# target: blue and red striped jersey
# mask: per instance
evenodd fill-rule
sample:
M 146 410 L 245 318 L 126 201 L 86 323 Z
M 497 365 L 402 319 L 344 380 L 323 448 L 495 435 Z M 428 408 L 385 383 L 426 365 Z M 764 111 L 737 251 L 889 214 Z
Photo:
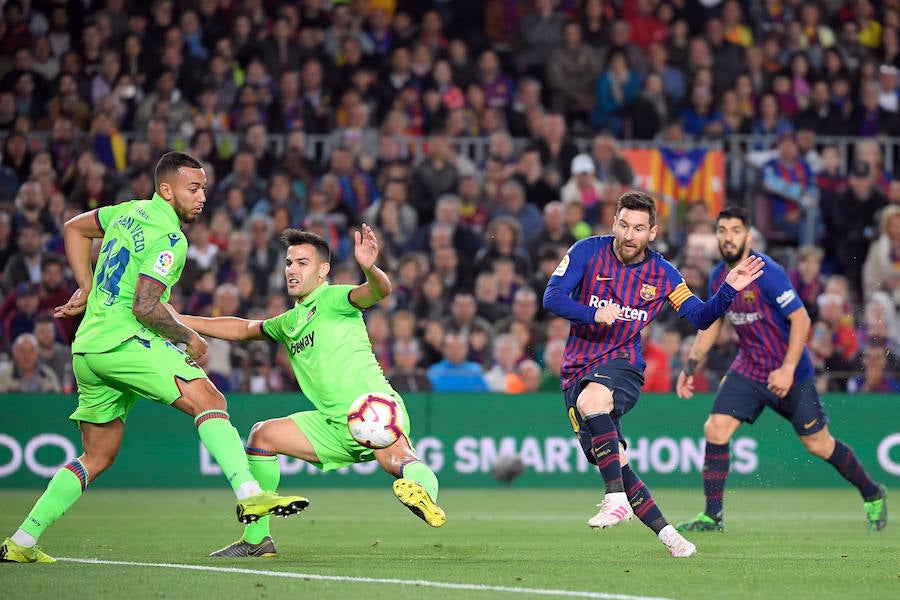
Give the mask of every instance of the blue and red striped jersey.
M 625 359 L 642 372 L 645 364 L 641 349 L 641 331 L 658 313 L 668 301 L 681 316 L 689 316 L 692 323 L 706 311 L 693 310 L 704 304 L 715 305 L 714 299 L 703 303 L 690 291 L 678 270 L 659 253 L 648 248 L 643 261 L 625 266 L 615 255 L 612 247 L 613 235 L 587 237 L 571 247 L 551 277 L 544 298 L 544 306 L 549 310 L 573 322 L 562 361 L 561 386 L 564 390 L 574 385 L 597 365 L 612 359 Z M 593 322 L 596 309 L 611 302 L 618 304 L 623 312 L 615 323 L 608 325 Z M 724 293 L 717 298 L 721 308 L 704 321 L 707 326 L 722 314 L 730 299 Z
M 724 316 L 733 324 L 739 339 L 738 354 L 732 364 L 733 370 L 755 381 L 766 383 L 771 372 L 781 367 L 788 346 L 790 322 L 786 317 L 799 308 L 803 308 L 803 303 L 784 269 L 769 256 L 756 252 L 750 253 L 764 260 L 764 275 L 739 292 Z M 794 374 L 795 383 L 805 381 L 814 374 L 814 367 L 808 351 L 805 347 Z M 713 289 L 723 281 L 729 270 L 723 260 L 713 268 L 710 277 L 710 288 Z

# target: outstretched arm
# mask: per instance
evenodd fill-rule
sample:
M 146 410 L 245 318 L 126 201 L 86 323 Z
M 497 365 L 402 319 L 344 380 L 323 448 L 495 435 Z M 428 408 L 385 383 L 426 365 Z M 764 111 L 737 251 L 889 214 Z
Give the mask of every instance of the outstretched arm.
M 679 315 L 685 318 L 693 325 L 699 329 L 706 329 L 724 314 L 738 292 L 744 289 L 763 274 L 763 268 L 764 262 L 761 258 L 751 255 L 728 273 L 724 282 L 712 297 L 703 303 L 693 295 L 684 301 L 679 308 Z
M 179 321 L 202 335 L 230 341 L 243 341 L 269 339 L 262 329 L 262 320 L 251 320 L 235 317 L 215 317 L 211 318 L 177 314 L 171 309 Z
M 74 217 L 64 224 L 64 238 L 67 257 L 78 287 L 67 303 L 54 309 L 54 317 L 71 317 L 83 313 L 92 285 L 93 275 L 91 265 L 91 259 L 93 239 L 102 238 L 104 234 L 98 223 L 97 209 Z
M 391 283 L 388 277 L 380 268 L 375 265 L 379 251 L 377 240 L 372 229 L 363 222 L 360 231 L 354 232 L 355 243 L 354 256 L 366 277 L 366 282 L 351 290 L 349 294 L 349 300 L 355 306 L 361 309 L 369 308 L 391 293 L 392 289 Z

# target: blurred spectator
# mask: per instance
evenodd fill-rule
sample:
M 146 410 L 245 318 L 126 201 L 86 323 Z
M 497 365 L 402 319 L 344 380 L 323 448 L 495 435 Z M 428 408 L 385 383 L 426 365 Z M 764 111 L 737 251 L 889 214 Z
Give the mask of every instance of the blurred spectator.
M 862 271 L 863 298 L 867 303 L 877 291 L 888 293 L 895 307 L 900 307 L 900 206 L 894 205 L 888 205 L 881 213 L 879 218 L 880 234 L 870 247 Z
M 626 117 L 634 102 L 640 93 L 641 77 L 629 64 L 625 53 L 617 49 L 610 51 L 606 58 L 605 69 L 598 78 L 595 89 L 596 100 L 591 117 L 592 124 L 599 129 L 604 129 L 616 136 L 622 136 L 626 131 Z
M 39 288 L 37 284 L 22 282 L 15 287 L 12 293 L 12 305 L 4 317 L 2 323 L 3 346 L 8 347 L 22 333 L 33 333 L 36 320 L 39 315 Z
M 556 0 L 534 0 L 534 11 L 523 15 L 520 25 L 521 29 L 521 48 L 518 54 L 520 72 L 540 76 L 544 76 L 544 70 L 551 52 L 562 44 L 565 21 L 565 16 L 555 10 Z
M 538 265 L 540 261 L 540 253 L 547 244 L 568 249 L 576 240 L 566 225 L 565 216 L 565 206 L 562 202 L 554 201 L 549 203 L 544 207 L 542 215 L 542 228 L 527 241 L 527 247 L 531 255 L 532 265 Z
M 475 278 L 474 289 L 474 295 L 477 307 L 476 314 L 488 323 L 496 323 L 509 315 L 511 310 L 509 306 L 499 301 L 499 290 L 496 275 L 490 271 L 484 271 Z
M 408 339 L 395 341 L 392 348 L 393 358 L 393 367 L 386 375 L 392 387 L 400 393 L 411 392 L 432 392 L 432 384 L 425 369 L 421 368 L 418 364 L 421 354 L 419 341 L 415 339 Z
M 887 205 L 887 199 L 882 191 L 873 185 L 871 168 L 868 163 L 857 162 L 850 173 L 848 187 L 838 194 L 829 214 L 824 215 L 827 233 L 833 238 L 841 241 L 836 245 L 837 261 L 841 273 L 847 276 L 852 289 L 857 297 L 862 291 L 862 271 L 870 245 L 876 238 L 876 214 Z
M 788 275 L 793 286 L 797 291 L 811 319 L 815 321 L 818 314 L 818 307 L 817 298 L 824 290 L 825 279 L 822 273 L 823 253 L 822 249 L 816 246 L 804 246 L 798 249 L 795 267 L 788 270 Z
M 674 107 L 666 95 L 663 80 L 658 74 L 652 73 L 647 75 L 644 79 L 641 91 L 631 107 L 632 135 L 637 140 L 649 140 L 655 138 L 663 129 L 670 119 L 674 118 Z M 742 122 L 742 117 L 737 120 Z
M 538 139 L 534 140 L 535 146 L 540 154 L 542 164 L 545 170 L 545 179 L 550 186 L 555 188 L 560 186 L 569 179 L 572 160 L 578 152 L 577 147 L 568 139 L 566 123 L 562 115 L 555 113 L 548 113 L 541 116 L 541 128 Z
M 582 24 L 576 21 L 570 21 L 564 28 L 562 44 L 558 44 L 550 51 L 546 71 L 546 79 L 551 93 L 550 106 L 552 111 L 566 116 L 570 121 L 575 118 L 585 119 L 593 105 L 594 87 L 602 69 L 596 50 L 582 40 Z
M 450 305 L 450 313 L 444 320 L 445 330 L 449 332 L 461 332 L 469 336 L 475 330 L 486 331 L 491 337 L 495 328 L 486 319 L 478 315 L 478 304 L 472 292 L 463 288 L 453 293 Z
M 887 362 L 887 349 L 883 344 L 875 342 L 869 344 L 863 351 L 862 361 L 863 370 L 861 375 L 850 380 L 847 385 L 847 391 L 854 393 L 895 393 L 900 392 L 900 382 L 894 373 L 886 372 Z
M 38 362 L 49 367 L 58 376 L 64 393 L 70 393 L 74 388 L 74 377 L 72 363 L 72 355 L 69 347 L 61 342 L 54 318 L 46 314 L 42 314 L 35 319 L 34 333 L 38 346 L 39 355 Z
M 42 250 L 42 242 L 43 228 L 39 223 L 27 222 L 20 225 L 18 229 L 16 246 L 19 250 L 13 254 L 5 264 L 2 275 L 2 283 L 7 292 L 12 291 L 19 283 L 39 283 L 41 266 L 44 254 Z
M 451 333 L 446 334 L 443 340 L 442 359 L 429 367 L 427 373 L 434 391 L 439 392 L 485 392 L 489 390 L 479 364 L 466 359 L 468 351 L 468 337 L 463 333 Z
M 522 247 L 523 239 L 521 226 L 518 220 L 508 215 L 501 215 L 492 219 L 485 234 L 486 245 L 479 249 L 475 257 L 473 268 L 476 274 L 492 267 L 496 259 L 503 257 L 510 259 L 514 266 L 514 271 L 520 278 L 526 278 L 531 274 L 532 266 L 528 252 Z
M 596 169 L 596 177 L 601 181 L 608 184 L 612 183 L 627 186 L 633 185 L 635 177 L 632 169 L 628 162 L 621 153 L 615 138 L 607 133 L 601 133 L 592 140 L 591 153 Z
M 826 380 L 824 384 L 825 391 L 846 391 L 847 373 L 851 368 L 851 362 L 841 353 L 840 349 L 835 343 L 834 331 L 829 323 L 821 318 L 812 324 L 809 344 L 809 348 L 813 362 L 819 372 L 823 374 Z
M 250 207 L 266 195 L 266 182 L 258 174 L 256 170 L 256 161 L 252 152 L 246 149 L 241 149 L 236 152 L 232 158 L 232 170 L 228 175 L 221 179 L 218 186 L 219 194 L 223 195 L 228 190 L 233 187 L 237 187 L 243 192 L 245 204 Z M 224 202 L 224 198 L 220 197 L 217 202 Z
M 819 305 L 819 318 L 829 326 L 831 333 L 831 340 L 837 350 L 845 361 L 850 361 L 857 351 L 859 346 L 854 331 L 852 315 L 847 312 L 848 308 L 841 297 L 836 294 L 826 292 L 819 296 L 817 301 Z
M 543 324 L 537 321 L 539 304 L 538 297 L 535 291 L 528 287 L 519 287 L 514 293 L 511 305 L 511 314 L 495 323 L 495 330 L 499 333 L 510 333 L 515 324 L 521 325 L 528 332 L 526 345 L 521 349 L 528 357 L 537 358 L 538 350 L 547 340 L 547 335 Z
M 420 284 L 419 292 L 415 297 L 412 304 L 412 309 L 418 319 L 442 319 L 446 316 L 449 309 L 448 291 L 445 287 L 442 276 L 435 271 L 430 271 L 424 275 Z
M 561 378 L 561 365 L 566 343 L 564 339 L 553 339 L 548 341 L 543 350 L 542 357 L 542 361 L 544 365 L 544 369 L 539 386 L 539 389 L 543 391 L 559 391 Z
M 599 205 L 601 201 L 604 189 L 603 183 L 595 176 L 595 166 L 590 154 L 579 154 L 573 158 L 571 166 L 571 177 L 560 190 L 560 198 L 563 204 L 579 203 L 585 208 L 585 218 L 589 223 L 596 224 L 599 214 Z
M 514 373 L 519 362 L 524 358 L 523 349 L 517 339 L 512 335 L 507 333 L 495 336 L 492 346 L 492 366 L 484 374 L 484 379 L 490 391 L 506 393 L 507 376 Z
M 891 173 L 885 168 L 883 152 L 878 142 L 872 139 L 862 139 L 856 143 L 855 157 L 857 161 L 867 163 L 870 169 L 870 173 L 874 186 L 878 188 L 887 196 L 890 184 L 893 178 Z
M 807 212 L 813 208 L 818 196 L 818 190 L 808 164 L 799 154 L 794 131 L 783 131 L 778 137 L 777 148 L 779 153 L 763 167 L 763 186 L 769 194 L 768 200 L 773 219 L 772 226 L 784 241 L 798 243 L 802 245 L 813 244 L 817 241 L 815 227 L 810 231 L 806 221 Z
M 434 207 L 437 200 L 442 194 L 455 192 L 459 179 L 459 173 L 453 161 L 452 151 L 444 137 L 439 135 L 432 135 L 427 138 L 427 156 L 413 170 L 409 193 L 410 204 L 416 211 L 418 215 L 418 222 L 422 224 L 432 221 L 434 217 Z
M 532 393 L 539 391 L 542 377 L 542 368 L 536 361 L 529 359 L 523 359 L 517 366 L 515 371 L 507 375 L 505 388 L 505 392 L 509 394 Z
M 516 179 L 507 179 L 500 188 L 499 201 L 494 214 L 495 218 L 505 217 L 517 221 L 521 229 L 521 235 L 518 240 L 518 244 L 522 245 L 538 233 L 542 226 L 541 214 L 538 208 L 526 200 L 525 191 L 521 184 Z
M 669 359 L 664 348 L 652 339 L 654 327 L 646 327 L 641 330 L 641 350 L 646 362 L 645 378 L 642 390 L 646 392 L 669 392 L 673 391 L 671 367 Z
M 35 336 L 31 333 L 23 333 L 16 338 L 12 345 L 12 361 L 0 363 L 0 393 L 62 393 L 62 387 L 58 377 L 51 368 L 39 361 L 39 345 Z

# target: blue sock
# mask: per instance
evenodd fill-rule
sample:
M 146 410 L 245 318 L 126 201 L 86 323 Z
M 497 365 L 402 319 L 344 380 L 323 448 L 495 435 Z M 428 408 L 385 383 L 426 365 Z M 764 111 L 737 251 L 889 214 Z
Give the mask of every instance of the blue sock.
M 585 424 L 591 435 L 591 445 L 597 466 L 604 480 L 607 493 L 624 492 L 625 486 L 622 479 L 622 469 L 619 454 L 619 442 L 617 430 L 610 414 L 596 414 L 585 419 Z
M 653 498 L 649 490 L 641 479 L 633 471 L 629 464 L 621 468 L 627 495 L 635 514 L 646 526 L 658 534 L 668 523 Z
M 843 477 L 857 488 L 865 501 L 878 495 L 879 490 L 877 485 L 869 476 L 864 468 L 851 449 L 840 441 L 835 439 L 835 447 L 833 453 L 827 460 Z
M 723 503 L 724 489 L 730 466 L 730 453 L 729 444 L 715 444 L 707 441 L 705 451 L 703 470 L 703 484 L 706 501 L 705 514 L 715 519 L 720 519 L 723 511 Z

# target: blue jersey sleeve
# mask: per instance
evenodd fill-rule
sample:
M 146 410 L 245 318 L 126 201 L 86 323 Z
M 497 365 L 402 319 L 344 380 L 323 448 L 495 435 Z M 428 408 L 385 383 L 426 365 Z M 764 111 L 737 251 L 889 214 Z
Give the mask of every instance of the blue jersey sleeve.
M 692 295 L 683 302 L 678 312 L 679 316 L 685 318 L 694 326 L 701 330 L 706 329 L 724 314 L 738 293 L 729 283 L 723 283 L 714 295 L 704 302 Z
M 802 301 L 791 283 L 787 273 L 781 265 L 771 260 L 766 260 L 765 269 L 766 274 L 757 280 L 760 288 L 765 296 L 773 305 L 778 307 L 779 312 L 786 317 L 799 308 L 803 307 Z
M 543 297 L 543 305 L 546 310 L 571 321 L 586 324 L 594 323 L 595 308 L 583 305 L 573 300 L 571 296 L 572 292 L 579 288 L 583 280 L 587 263 L 586 258 L 589 247 L 586 240 L 582 240 L 573 245 L 564 257 L 551 276 Z

